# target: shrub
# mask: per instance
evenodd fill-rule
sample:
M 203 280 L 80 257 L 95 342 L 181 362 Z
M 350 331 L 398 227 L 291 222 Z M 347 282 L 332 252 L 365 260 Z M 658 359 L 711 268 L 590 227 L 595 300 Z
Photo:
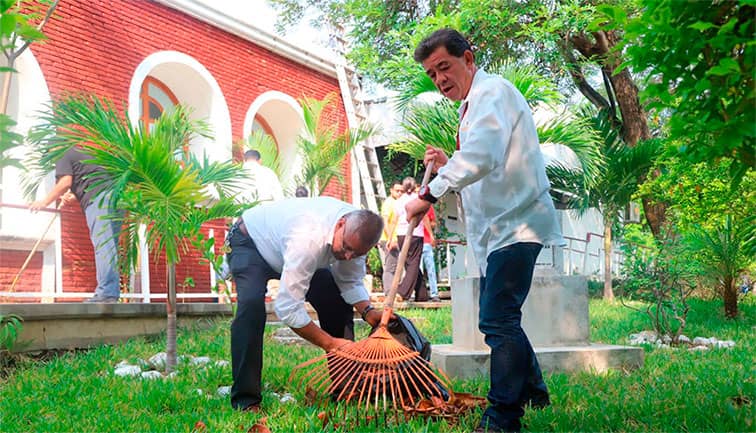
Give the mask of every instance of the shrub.
M 687 317 L 690 307 L 686 301 L 695 288 L 695 274 L 684 252 L 684 248 L 674 240 L 668 240 L 651 249 L 638 247 L 634 250 L 630 246 L 623 268 L 626 278 L 619 288 L 619 296 L 624 306 L 637 311 L 645 313 L 658 337 L 669 334 L 673 343 L 677 342 L 687 323 Z M 642 308 L 626 302 L 629 299 L 643 301 Z

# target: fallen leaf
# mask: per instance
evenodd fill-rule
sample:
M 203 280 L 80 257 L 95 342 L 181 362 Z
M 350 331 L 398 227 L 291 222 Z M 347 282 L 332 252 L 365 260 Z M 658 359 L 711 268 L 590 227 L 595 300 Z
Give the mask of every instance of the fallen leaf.
M 247 430 L 247 433 L 271 433 L 271 430 L 267 427 L 266 422 L 267 424 L 267 417 L 263 417 L 255 424 Z
M 326 427 L 329 421 L 329 417 L 327 413 L 324 411 L 321 412 L 317 414 L 318 419 L 320 419 L 321 420 L 323 429 Z
M 193 428 L 192 433 L 203 433 L 207 431 L 207 427 L 205 423 L 201 420 L 196 422 Z

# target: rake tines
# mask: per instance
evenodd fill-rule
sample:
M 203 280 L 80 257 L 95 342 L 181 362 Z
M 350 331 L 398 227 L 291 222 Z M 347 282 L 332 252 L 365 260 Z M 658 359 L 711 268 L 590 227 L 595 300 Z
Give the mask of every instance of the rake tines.
M 365 340 L 348 345 L 296 367 L 292 374 L 292 378 L 299 376 L 299 383 L 319 397 L 337 401 L 354 402 L 360 407 L 378 412 L 390 409 L 397 410 L 413 406 L 421 399 L 435 397 L 444 399 L 449 398 L 445 391 L 451 389 L 448 379 L 442 374 L 436 374 L 432 365 L 417 352 L 410 349 L 394 339 L 385 326 L 381 325 L 372 335 Z

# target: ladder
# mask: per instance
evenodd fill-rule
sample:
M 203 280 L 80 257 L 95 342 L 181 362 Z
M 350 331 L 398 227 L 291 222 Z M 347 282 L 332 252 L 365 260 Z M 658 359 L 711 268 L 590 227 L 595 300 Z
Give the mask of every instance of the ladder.
M 353 154 L 358 168 L 360 180 L 360 190 L 361 206 L 379 214 L 379 206 L 386 199 L 386 192 L 373 137 L 369 137 L 354 147 Z M 342 63 L 335 65 L 347 117 L 349 129 L 354 129 L 367 122 L 368 116 L 367 108 L 362 96 L 361 86 L 355 70 L 347 65 Z
M 349 126 L 350 129 L 357 128 L 368 120 L 368 112 L 359 78 L 354 68 L 346 64 L 346 55 L 348 42 L 345 36 L 345 29 L 340 25 L 336 24 L 331 29 L 332 47 L 340 57 L 335 66 Z M 360 184 L 359 204 L 363 207 L 380 214 L 379 206 L 385 201 L 386 191 L 376 151 L 376 142 L 374 137 L 369 137 L 353 149 L 353 160 L 356 164 L 359 172 Z M 355 193 L 355 202 L 357 198 Z

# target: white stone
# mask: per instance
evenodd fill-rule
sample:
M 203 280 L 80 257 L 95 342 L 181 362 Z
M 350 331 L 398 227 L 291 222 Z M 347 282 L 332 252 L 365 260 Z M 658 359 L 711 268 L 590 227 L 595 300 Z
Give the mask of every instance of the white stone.
M 289 393 L 285 393 L 284 395 L 279 398 L 281 399 L 279 399 L 281 403 L 286 403 L 291 402 L 296 403 L 296 399 Z
M 148 361 L 155 369 L 160 370 L 164 370 L 165 368 L 167 356 L 166 352 L 160 352 L 150 357 Z
M 710 343 L 709 339 L 702 337 L 695 337 L 692 342 L 693 345 L 698 346 L 702 346 L 700 345 L 706 346 L 710 345 Z
M 204 393 L 201 388 L 200 390 L 198 387 L 198 389 L 194 389 L 194 393 L 196 393 L 196 394 L 201 396 L 205 394 Z
M 710 349 L 707 346 L 703 345 L 698 345 L 687 349 L 690 351 L 705 351 Z
M 125 364 L 115 369 L 114 374 L 122 377 L 139 375 L 143 370 L 138 366 Z
M 147 380 L 155 379 L 159 379 L 163 377 L 163 376 L 159 371 L 153 370 L 149 370 L 151 371 L 145 371 L 141 373 L 141 377 L 144 379 L 149 379 Z
M 681 334 L 678 338 L 678 342 L 681 343 L 691 343 L 691 342 L 690 338 L 689 338 L 683 334 Z
M 219 360 L 215 362 L 214 365 L 218 367 L 225 367 L 229 365 L 230 365 L 229 361 L 223 360 Z
M 728 341 L 717 341 L 714 347 L 718 348 L 719 349 L 727 349 L 735 346 L 735 342 L 731 340 L 726 340 Z
M 664 344 L 668 344 L 672 342 L 672 338 L 669 335 L 665 334 L 661 339 L 661 340 Z
M 207 364 L 211 362 L 211 358 L 206 356 L 201 356 L 199 357 L 189 357 L 189 363 L 192 365 L 203 365 Z
M 231 391 L 231 386 L 222 386 L 217 389 L 217 395 L 224 397 L 229 396 Z

